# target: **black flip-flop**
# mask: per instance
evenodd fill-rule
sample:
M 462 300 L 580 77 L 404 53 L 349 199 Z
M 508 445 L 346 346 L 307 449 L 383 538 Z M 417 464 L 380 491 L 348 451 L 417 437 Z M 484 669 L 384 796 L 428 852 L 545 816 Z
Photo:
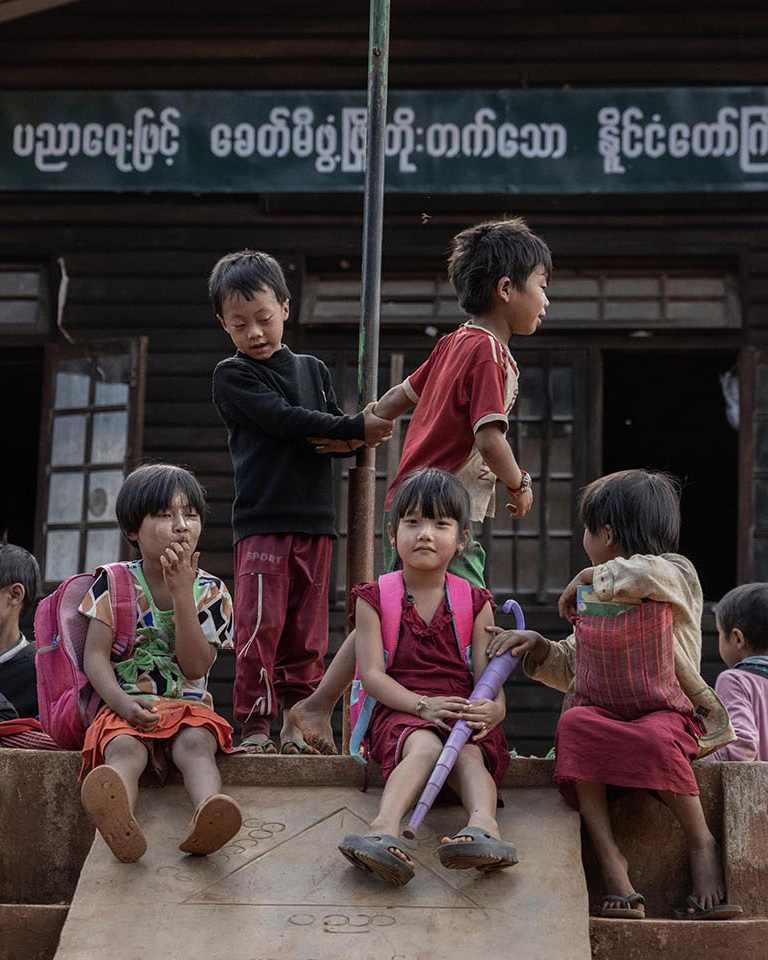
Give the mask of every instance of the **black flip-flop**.
M 372 835 L 366 836 L 351 834 L 345 837 L 343 842 L 338 848 L 345 858 L 357 868 L 373 874 L 395 886 L 403 886 L 414 877 L 414 869 L 392 853 L 388 848 L 393 847 L 407 854 L 399 840 L 392 835 Z
M 613 907 L 601 907 L 600 912 L 600 916 L 605 918 L 622 919 L 645 919 L 645 912 L 633 906 L 636 903 L 645 905 L 645 898 L 640 894 L 636 892 L 627 896 L 609 894 L 602 897 L 603 903 L 607 902 L 620 904 L 623 906 Z
M 275 755 L 278 753 L 277 746 L 272 739 L 264 737 L 247 737 L 240 742 L 239 746 L 244 748 L 249 747 L 254 747 L 259 748 L 258 752 L 249 753 L 249 755 L 257 756 L 260 755 Z M 274 750 L 268 752 L 265 748 L 270 745 Z
M 683 920 L 726 920 L 743 915 L 743 910 L 741 906 L 721 903 L 709 908 L 702 908 L 692 895 L 686 899 L 686 906 L 674 910 L 673 914 L 676 919 Z
M 495 837 L 487 831 L 476 827 L 466 827 L 455 834 L 452 839 L 457 840 L 463 837 L 473 838 L 468 842 L 442 844 L 436 851 L 441 864 L 448 869 L 465 869 L 476 868 L 485 872 L 489 872 L 514 866 L 518 861 L 515 847 Z

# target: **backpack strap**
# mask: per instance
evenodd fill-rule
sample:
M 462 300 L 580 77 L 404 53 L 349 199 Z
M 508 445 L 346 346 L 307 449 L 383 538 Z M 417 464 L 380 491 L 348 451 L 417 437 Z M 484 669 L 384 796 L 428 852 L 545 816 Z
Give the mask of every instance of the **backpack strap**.
M 402 569 L 380 576 L 378 581 L 380 598 L 382 638 L 386 669 L 390 667 L 396 651 L 399 639 L 402 614 L 402 602 L 405 592 L 403 574 Z
M 101 569 L 107 574 L 109 586 L 110 600 L 114 618 L 114 638 L 112 650 L 114 659 L 124 659 L 130 656 L 133 650 L 136 636 L 136 599 L 133 579 L 125 563 L 104 564 L 94 572 L 98 575 Z
M 466 579 L 446 572 L 446 597 L 451 610 L 454 633 L 461 657 L 471 669 L 471 650 L 474 621 L 471 586 Z

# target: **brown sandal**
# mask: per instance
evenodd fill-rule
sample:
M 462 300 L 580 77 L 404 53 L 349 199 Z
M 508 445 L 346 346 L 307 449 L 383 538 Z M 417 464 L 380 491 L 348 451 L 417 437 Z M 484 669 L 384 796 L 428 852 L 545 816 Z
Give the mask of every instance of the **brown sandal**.
M 184 853 L 202 856 L 214 853 L 230 841 L 239 831 L 242 825 L 242 812 L 235 799 L 223 794 L 218 794 L 210 797 L 199 806 L 193 817 L 187 834 L 178 847 Z
M 142 831 L 131 810 L 126 788 L 118 772 L 110 765 L 102 765 L 93 769 L 84 780 L 81 789 L 81 800 L 84 808 L 90 819 L 116 858 L 122 862 L 131 863 L 138 861 L 146 851 L 147 843 Z

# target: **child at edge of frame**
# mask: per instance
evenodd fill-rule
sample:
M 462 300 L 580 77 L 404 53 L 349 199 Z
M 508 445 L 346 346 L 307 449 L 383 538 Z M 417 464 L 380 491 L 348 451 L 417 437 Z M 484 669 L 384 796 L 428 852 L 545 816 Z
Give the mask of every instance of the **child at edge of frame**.
M 233 694 L 234 715 L 241 728 L 240 746 L 250 753 L 277 753 L 270 726 L 282 706 L 281 754 L 319 753 L 305 741 L 291 714 L 295 703 L 311 695 L 323 674 L 323 659 L 328 647 L 328 594 L 332 540 L 336 537 L 331 462 L 310 443 L 312 437 L 329 438 L 324 452 L 347 457 L 362 444 L 375 445 L 391 437 L 392 421 L 373 415 L 373 402 L 357 415 L 344 415 L 338 405 L 327 366 L 314 356 L 294 354 L 283 341 L 284 325 L 289 315 L 290 295 L 281 267 L 275 258 L 263 252 L 246 250 L 221 257 L 209 277 L 209 293 L 217 318 L 237 349 L 234 355 L 218 363 L 213 374 L 213 402 L 226 426 L 235 479 L 235 496 L 232 509 L 235 567 L 235 682 Z
M 591 564 L 575 576 L 559 599 L 559 614 L 574 625 L 574 633 L 561 642 L 549 641 L 534 631 L 499 631 L 488 647 L 488 656 L 509 651 L 522 658 L 525 674 L 566 694 L 556 733 L 555 782 L 567 803 L 579 810 L 601 867 L 605 888 L 600 914 L 609 918 L 644 919 L 644 899 L 631 883 L 628 865 L 615 840 L 608 810 L 606 786 L 650 790 L 667 805 L 681 825 L 687 841 L 693 892 L 673 915 L 680 920 L 725 920 L 742 914 L 741 907 L 726 903 L 721 851 L 706 822 L 691 761 L 708 754 L 735 739 L 726 707 L 700 676 L 702 589 L 692 561 L 677 553 L 680 528 L 679 487 L 667 474 L 632 468 L 594 480 L 581 493 L 579 512 L 584 528 L 584 547 Z M 592 612 L 581 613 L 576 605 L 580 586 L 590 588 L 598 602 L 585 604 Z M 610 605 L 613 615 L 596 615 L 601 604 Z
M 165 782 L 170 759 L 180 771 L 195 812 L 179 848 L 188 854 L 207 855 L 221 848 L 239 832 L 243 817 L 236 801 L 221 792 L 222 784 L 215 757 L 218 750 L 232 750 L 232 728 L 214 709 L 206 681 L 220 645 L 231 646 L 232 604 L 224 582 L 199 569 L 197 548 L 206 507 L 204 491 L 192 473 L 171 464 L 148 464 L 131 471 L 118 492 L 115 509 L 122 533 L 142 557 L 126 564 L 132 579 L 136 604 L 137 637 L 131 657 L 115 664 L 110 660 L 116 615 L 112 608 L 107 574 L 102 572 L 83 599 L 79 611 L 90 619 L 84 655 L 84 673 L 105 704 L 86 731 L 83 754 L 81 799 L 86 812 L 118 861 L 137 862 L 146 850 L 146 839 L 134 815 L 140 777 L 148 767 L 162 786 Z
M 366 693 L 377 701 L 364 736 L 372 758 L 380 764 L 385 784 L 379 807 L 367 835 L 349 834 L 338 849 L 356 867 L 398 887 L 413 879 L 415 865 L 398 839 L 401 818 L 416 801 L 434 767 L 452 725 L 463 718 L 475 735 L 460 751 L 446 784 L 459 797 L 468 815 L 467 825 L 451 837 L 444 837 L 436 853 L 447 869 L 495 871 L 517 863 L 515 848 L 501 839 L 496 814 L 498 784 L 511 758 L 501 725 L 506 712 L 503 689 L 494 699 L 467 699 L 486 665 L 487 627 L 492 626 L 494 604 L 489 590 L 468 585 L 458 576 L 451 582 L 447 573 L 450 562 L 469 542 L 470 497 L 457 477 L 436 468 L 425 468 L 407 477 L 395 493 L 387 534 L 403 565 L 399 640 L 387 663 L 384 653 L 382 620 L 384 599 L 380 581 L 354 586 L 357 662 Z M 464 621 L 458 614 L 458 590 L 463 583 L 468 592 L 466 637 L 458 625 Z M 471 657 L 463 645 L 471 639 Z
M 382 539 L 385 569 L 392 570 L 397 557 L 387 538 L 387 513 L 403 479 L 419 468 L 438 467 L 455 475 L 468 491 L 473 525 L 495 514 L 495 489 L 498 478 L 506 487 L 510 517 L 521 520 L 533 506 L 531 476 L 519 466 L 506 437 L 509 413 L 517 398 L 519 370 L 507 344 L 512 336 L 528 337 L 539 329 L 549 303 L 545 292 L 553 269 L 549 247 L 518 217 L 473 225 L 454 236 L 447 270 L 460 307 L 469 318 L 458 329 L 440 339 L 425 362 L 415 372 L 386 392 L 373 408 L 376 414 L 391 420 L 413 408 L 398 471 L 386 494 Z M 294 715 L 307 741 L 325 753 L 336 753 L 330 721 L 336 702 L 353 680 L 355 665 L 354 632 L 343 643 L 315 693 L 295 706 Z M 468 580 L 473 586 L 484 587 L 485 552 L 479 542 L 471 537 L 462 554 L 451 561 L 448 571 Z
M 710 755 L 707 760 L 741 762 L 768 761 L 768 582 L 755 582 L 739 586 L 727 592 L 714 609 L 719 639 L 719 654 L 727 668 L 718 675 L 715 685 L 715 690 L 727 707 L 737 739 Z

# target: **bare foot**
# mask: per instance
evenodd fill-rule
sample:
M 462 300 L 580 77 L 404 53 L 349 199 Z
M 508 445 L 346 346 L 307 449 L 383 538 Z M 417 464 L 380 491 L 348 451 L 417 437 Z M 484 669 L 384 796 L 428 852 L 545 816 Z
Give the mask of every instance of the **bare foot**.
M 294 708 L 284 709 L 283 716 L 283 724 L 280 735 L 281 749 L 281 754 L 293 755 L 302 754 L 319 755 L 321 751 L 306 741 L 300 727 L 294 718 Z
M 709 841 L 701 847 L 689 849 L 689 856 L 692 878 L 692 898 L 704 909 L 709 909 L 725 901 L 725 889 L 720 848 L 712 836 Z M 689 908 L 689 913 L 694 913 L 693 908 Z
M 277 748 L 274 741 L 264 736 L 258 736 L 254 735 L 246 738 L 240 742 L 240 747 L 247 753 L 253 755 L 263 755 L 267 754 L 272 755 L 277 754 Z
M 604 883 L 608 894 L 627 897 L 636 892 L 628 876 L 628 860 L 620 853 L 609 861 L 601 864 Z M 602 911 L 608 911 L 616 909 L 626 909 L 625 905 L 620 902 L 603 900 L 602 905 Z M 644 913 L 644 905 L 636 902 L 632 907 Z
M 481 815 L 474 815 L 470 819 L 466 827 L 477 827 L 492 835 L 495 839 L 500 839 L 500 832 L 497 821 L 494 818 Z M 473 842 L 474 838 L 459 831 L 454 837 L 443 836 L 441 840 L 441 844 L 458 844 L 462 843 Z
M 313 704 L 313 695 L 298 702 L 288 711 L 293 722 L 300 732 L 305 742 L 322 754 L 333 755 L 338 753 L 334 741 L 330 717 L 327 711 L 320 707 Z

